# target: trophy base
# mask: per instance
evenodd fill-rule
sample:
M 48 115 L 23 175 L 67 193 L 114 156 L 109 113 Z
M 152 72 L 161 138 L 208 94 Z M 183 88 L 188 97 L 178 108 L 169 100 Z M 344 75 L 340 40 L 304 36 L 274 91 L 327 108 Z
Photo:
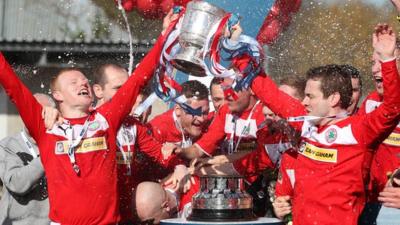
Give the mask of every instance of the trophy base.
M 199 57 L 199 51 L 196 47 L 192 46 L 188 46 L 181 49 L 181 50 L 172 61 L 172 65 L 177 69 L 181 71 L 190 75 L 201 77 L 207 76 L 206 75 L 204 68 L 202 67 L 202 63 Z
M 187 220 L 192 221 L 198 221 L 219 222 L 240 221 L 252 221 L 257 219 L 257 218 L 253 213 L 252 209 L 224 209 L 220 210 L 214 209 L 192 209 L 192 213 L 191 214 L 187 219 Z

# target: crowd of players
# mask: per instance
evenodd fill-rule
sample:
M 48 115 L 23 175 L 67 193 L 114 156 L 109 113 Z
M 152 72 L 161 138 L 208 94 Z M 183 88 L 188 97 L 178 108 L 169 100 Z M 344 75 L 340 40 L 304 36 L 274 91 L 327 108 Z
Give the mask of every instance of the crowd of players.
M 234 92 L 229 91 L 234 81 L 230 78 L 213 78 L 209 88 L 198 81 L 188 81 L 182 84 L 182 94 L 191 108 L 201 109 L 201 115 L 194 115 L 180 104 L 148 121 L 149 109 L 139 117 L 132 112 L 149 94 L 148 83 L 152 78 L 161 54 L 168 29 L 177 16 L 171 12 L 164 18 L 164 30 L 153 47 L 130 76 L 122 66 L 111 64 L 98 66 L 93 73 L 94 79 L 92 85 L 81 71 L 74 68 L 61 70 L 51 81 L 51 96 L 31 93 L 19 79 L 4 57 L 0 55 L 0 83 L 18 110 L 26 127 L 19 133 L 0 141 L 0 177 L 4 185 L 0 206 L 0 224 L 157 224 L 162 218 L 187 217 L 190 212 L 191 197 L 199 190 L 199 175 L 215 174 L 244 176 L 250 189 L 257 184 L 261 184 L 254 197 L 262 203 L 272 200 L 273 215 L 281 219 L 291 213 L 294 224 L 365 224 L 375 221 L 400 220 L 400 176 L 396 172 L 400 165 L 400 79 L 396 65 L 400 46 L 391 27 L 385 24 L 378 24 L 373 33 L 372 72 L 376 90 L 369 94 L 358 109 L 362 86 L 360 72 L 351 65 L 330 64 L 309 69 L 304 78 L 296 77 L 281 80 L 278 85 L 262 70 L 253 81 L 250 88 Z M 244 57 L 234 61 L 232 66 L 239 75 L 251 58 Z M 279 171 L 276 181 L 264 184 L 270 168 Z M 232 42 L 236 42 L 242 30 L 238 23 L 229 36 Z M 215 111 L 209 113 L 209 94 Z M 264 216 L 266 210 L 257 210 L 257 215 Z M 266 186 L 273 186 L 274 192 L 265 191 Z

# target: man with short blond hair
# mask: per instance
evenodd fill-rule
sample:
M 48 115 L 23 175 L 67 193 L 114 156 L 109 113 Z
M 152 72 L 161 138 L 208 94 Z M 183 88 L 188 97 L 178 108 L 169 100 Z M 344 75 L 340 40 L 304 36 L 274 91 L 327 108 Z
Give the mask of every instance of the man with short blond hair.
M 38 144 L 47 178 L 50 207 L 49 217 L 53 222 L 63 224 L 116 224 L 120 218 L 118 208 L 116 166 L 115 160 L 116 152 L 116 133 L 125 118 L 129 113 L 141 88 L 151 79 L 160 56 L 165 36 L 161 36 L 153 48 L 142 61 L 130 78 L 119 90 L 115 96 L 101 107 L 94 110 L 89 110 L 92 103 L 92 93 L 88 80 L 83 73 L 76 69 L 69 69 L 59 72 L 52 82 L 52 94 L 62 115 L 65 119 L 63 124 L 46 129 L 44 123 L 41 119 L 42 108 L 33 97 L 30 92 L 17 77 L 10 66 L 1 54 L 0 59 L 0 82 L 11 99 L 16 105 L 26 126 L 33 138 Z

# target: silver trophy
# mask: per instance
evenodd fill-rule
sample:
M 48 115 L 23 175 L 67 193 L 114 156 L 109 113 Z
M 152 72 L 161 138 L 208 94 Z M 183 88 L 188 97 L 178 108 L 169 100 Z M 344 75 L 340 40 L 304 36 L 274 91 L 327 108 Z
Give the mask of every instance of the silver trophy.
M 244 191 L 244 182 L 241 176 L 216 176 L 206 176 L 200 177 L 200 191 L 193 196 L 192 201 L 192 212 L 188 219 L 194 221 L 212 221 L 216 222 L 221 221 L 221 222 L 230 221 L 246 221 L 255 220 L 256 218 L 252 211 L 253 206 L 252 197 Z
M 209 33 L 213 25 L 221 19 L 226 13 L 225 11 L 215 6 L 204 1 L 192 1 L 187 4 L 186 11 L 182 23 L 181 30 L 179 36 L 179 43 L 182 47 L 172 61 L 173 66 L 179 70 L 194 76 L 206 76 L 202 63 L 202 49 Z

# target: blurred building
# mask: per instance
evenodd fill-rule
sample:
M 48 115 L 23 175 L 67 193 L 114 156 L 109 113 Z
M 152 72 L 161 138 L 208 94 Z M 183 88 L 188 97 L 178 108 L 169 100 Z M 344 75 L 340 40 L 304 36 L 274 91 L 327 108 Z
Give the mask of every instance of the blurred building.
M 129 34 L 113 21 L 108 20 L 103 11 L 88 0 L 5 0 L 0 0 L 0 50 L 14 67 L 25 84 L 34 92 L 48 93 L 50 77 L 60 69 L 67 67 L 77 67 L 83 69 L 90 79 L 90 68 L 102 63 L 116 63 L 128 67 L 129 57 Z M 19 131 L 22 126 L 18 113 L 13 105 L 9 101 L 3 90 L 0 89 L 0 139 Z M 151 46 L 153 41 L 139 41 L 133 38 L 134 49 L 133 53 L 136 65 Z M 156 112 L 158 107 L 154 107 Z

